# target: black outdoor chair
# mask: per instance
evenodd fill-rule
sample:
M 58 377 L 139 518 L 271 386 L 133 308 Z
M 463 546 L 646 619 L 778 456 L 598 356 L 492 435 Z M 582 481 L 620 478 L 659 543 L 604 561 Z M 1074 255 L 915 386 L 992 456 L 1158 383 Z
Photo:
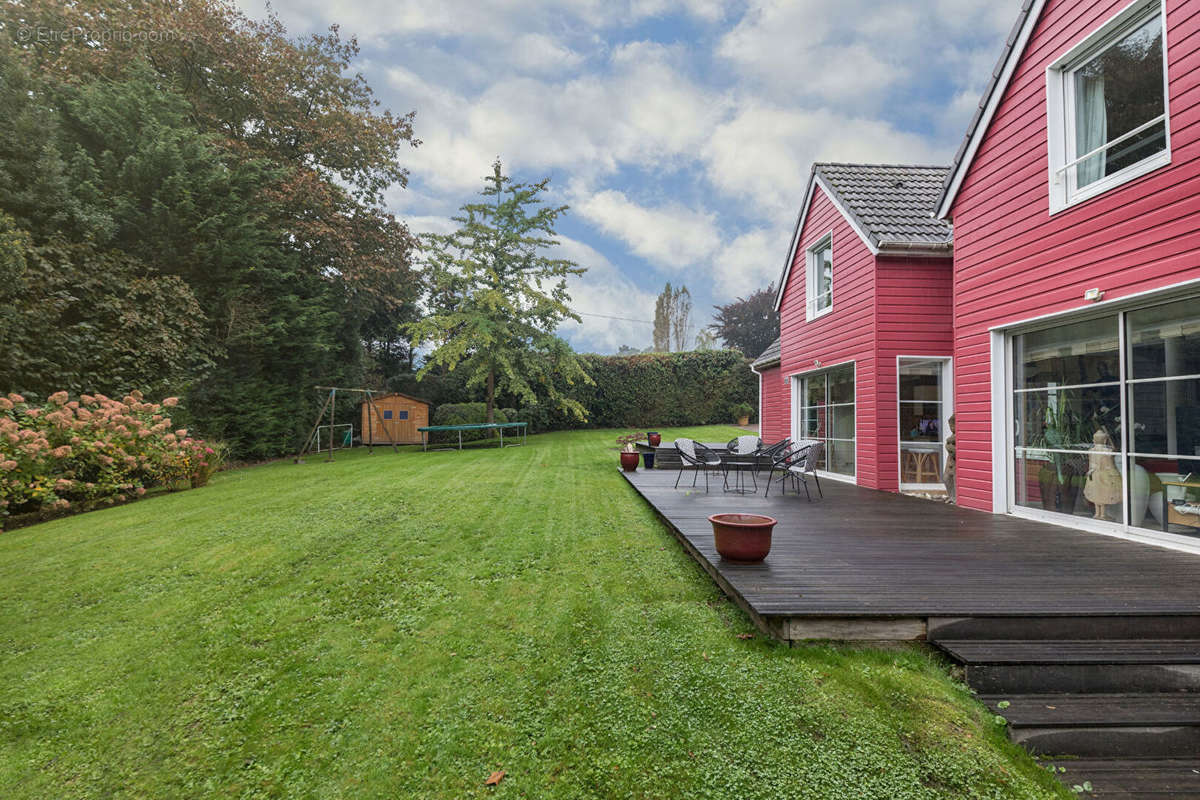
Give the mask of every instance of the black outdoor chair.
M 808 491 L 806 475 L 811 474 L 817 483 L 819 494 L 821 491 L 815 468 L 820 459 L 824 449 L 824 443 L 816 440 L 800 440 L 777 455 L 772 462 L 765 495 L 769 496 L 771 482 L 777 479 L 780 483 L 780 491 L 784 493 L 788 480 L 791 480 L 798 494 L 799 486 L 802 482 L 811 501 L 811 496 Z
M 771 445 L 761 444 L 757 453 L 759 466 L 759 471 L 772 465 L 775 459 L 781 455 L 791 447 L 793 441 L 789 438 L 785 438 Z
M 675 484 L 676 489 L 685 468 L 692 467 L 694 472 L 693 487 L 695 487 L 700 472 L 704 472 L 706 493 L 709 489 L 708 477 L 710 472 L 721 474 L 721 459 L 714 451 L 691 439 L 681 438 L 675 440 L 674 444 L 680 456 L 680 467 Z
M 819 478 L 816 472 L 816 466 L 821 460 L 824 453 L 824 442 L 819 441 L 812 444 L 805 449 L 802 458 L 788 467 L 787 477 L 791 477 L 798 495 L 799 485 L 803 483 L 807 498 L 811 503 L 811 495 L 809 491 L 806 476 L 812 476 L 820 496 L 823 500 L 823 492 L 820 487 Z

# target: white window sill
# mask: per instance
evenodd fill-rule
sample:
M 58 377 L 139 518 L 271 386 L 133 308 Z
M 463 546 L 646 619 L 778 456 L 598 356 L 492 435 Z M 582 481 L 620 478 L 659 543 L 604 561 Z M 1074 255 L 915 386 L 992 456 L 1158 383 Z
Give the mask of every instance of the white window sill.
M 806 314 L 806 322 L 811 322 L 832 312 L 834 307 L 831 305 L 823 309 Z
M 1092 184 L 1077 192 L 1068 199 L 1063 199 L 1066 192 L 1064 177 L 1063 184 L 1055 184 L 1052 178 L 1050 197 L 1050 216 L 1093 199 L 1171 163 L 1171 154 L 1169 148 L 1140 162 Z

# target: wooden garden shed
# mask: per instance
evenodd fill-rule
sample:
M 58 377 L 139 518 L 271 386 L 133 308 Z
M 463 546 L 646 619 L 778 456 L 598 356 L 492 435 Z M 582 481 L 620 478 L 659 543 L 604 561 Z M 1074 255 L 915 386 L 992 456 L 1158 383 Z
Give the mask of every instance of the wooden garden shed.
M 421 444 L 421 437 L 417 427 L 430 425 L 430 404 L 425 400 L 399 393 L 392 393 L 374 397 L 374 404 L 379 416 L 371 414 L 369 405 L 364 401 L 361 405 L 361 435 L 363 444 Z

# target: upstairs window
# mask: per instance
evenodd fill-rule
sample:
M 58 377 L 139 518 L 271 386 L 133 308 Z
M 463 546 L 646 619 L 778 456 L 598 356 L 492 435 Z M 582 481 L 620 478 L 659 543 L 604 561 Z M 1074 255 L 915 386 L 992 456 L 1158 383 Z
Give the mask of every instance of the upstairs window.
M 1053 64 L 1048 71 L 1048 116 L 1050 139 L 1051 213 L 1092 197 L 1170 162 L 1163 18 L 1160 0 L 1148 3 L 1141 0 L 1119 14 Z
M 832 232 L 824 237 L 816 244 L 809 248 L 807 252 L 806 308 L 806 319 L 810 321 L 832 310 L 833 270 Z

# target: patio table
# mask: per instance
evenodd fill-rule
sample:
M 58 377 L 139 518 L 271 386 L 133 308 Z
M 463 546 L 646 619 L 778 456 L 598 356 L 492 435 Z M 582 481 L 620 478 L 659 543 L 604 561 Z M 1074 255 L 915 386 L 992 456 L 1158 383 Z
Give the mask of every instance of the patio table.
M 760 467 L 760 458 L 757 453 L 743 454 L 737 454 L 723 453 L 721 457 L 721 468 L 724 476 L 723 485 L 723 491 L 744 494 L 755 494 L 757 490 L 757 479 L 756 475 Z M 746 488 L 744 478 L 747 471 L 752 476 L 753 488 Z M 730 487 L 730 472 L 734 473 L 734 487 Z

